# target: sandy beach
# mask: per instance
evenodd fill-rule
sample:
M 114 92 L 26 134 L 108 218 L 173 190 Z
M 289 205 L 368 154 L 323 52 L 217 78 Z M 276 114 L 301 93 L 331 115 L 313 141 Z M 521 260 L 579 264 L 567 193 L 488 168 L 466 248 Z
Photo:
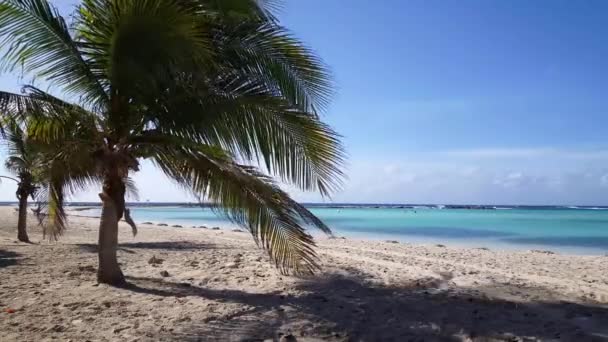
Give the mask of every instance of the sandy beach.
M 29 232 L 34 244 L 18 243 L 15 237 L 17 214 L 13 208 L 1 207 L 0 216 L 0 341 L 318 341 L 608 341 L 608 256 L 576 256 L 545 253 L 541 251 L 505 252 L 483 249 L 467 249 L 438 245 L 419 245 L 346 239 L 320 239 L 317 250 L 324 269 L 313 277 L 299 278 L 279 274 L 246 232 L 193 228 L 160 227 L 156 224 L 139 224 L 139 234 L 134 238 L 128 225 L 121 223 L 119 261 L 132 287 L 121 289 L 95 284 L 97 219 L 71 216 L 68 232 L 56 244 L 44 241 L 33 217 L 29 218 Z

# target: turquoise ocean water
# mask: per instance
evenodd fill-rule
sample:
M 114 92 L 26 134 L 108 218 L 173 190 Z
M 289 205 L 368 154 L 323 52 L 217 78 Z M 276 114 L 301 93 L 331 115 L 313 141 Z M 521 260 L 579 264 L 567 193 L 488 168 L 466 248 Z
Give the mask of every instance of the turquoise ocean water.
M 546 249 L 565 253 L 586 254 L 604 254 L 608 252 L 608 208 L 553 207 L 549 208 L 517 208 L 490 210 L 444 209 L 424 207 L 411 208 L 335 207 L 315 207 L 310 209 L 331 227 L 335 235 L 355 238 L 384 240 L 389 239 L 417 243 L 439 243 L 449 245 L 511 249 Z M 228 221 L 218 216 L 210 209 L 178 207 L 133 207 L 132 216 L 136 222 L 151 221 L 157 223 L 162 222 L 170 224 L 220 226 L 230 225 Z M 88 211 L 89 215 L 98 215 L 99 209 Z

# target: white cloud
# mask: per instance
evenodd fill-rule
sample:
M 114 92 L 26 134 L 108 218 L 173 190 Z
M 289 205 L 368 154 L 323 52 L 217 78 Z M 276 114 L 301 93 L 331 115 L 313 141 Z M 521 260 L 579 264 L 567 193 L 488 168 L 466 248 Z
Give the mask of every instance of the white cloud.
M 604 150 L 564 150 L 539 148 L 535 149 L 494 149 L 470 150 L 466 153 L 448 155 L 444 152 L 430 152 L 423 154 L 404 154 L 400 156 L 389 157 L 362 155 L 353 155 L 347 173 L 349 178 L 343 191 L 333 196 L 333 202 L 435 203 L 512 204 L 548 204 L 597 205 L 608 204 L 608 159 L 601 159 Z M 149 163 L 143 162 L 141 171 L 133 176 L 140 190 L 141 201 L 195 201 L 192 197 L 175 185 Z M 288 191 L 301 201 L 316 202 L 323 200 L 318 194 L 300 192 L 289 186 Z M 0 184 L 0 200 L 14 200 L 15 187 L 7 181 Z M 77 195 L 73 200 L 97 201 L 98 188 Z M 498 159 L 483 157 L 490 155 L 503 157 Z
M 388 165 L 387 165 L 383 168 L 383 172 L 387 175 L 391 176 L 393 175 L 397 175 L 401 170 L 399 166 L 394 164 L 390 164 Z
M 608 204 L 608 191 L 599 185 L 603 182 L 608 188 L 608 160 L 599 159 L 604 154 L 586 150 L 528 149 L 524 150 L 500 150 L 499 156 L 509 156 L 497 161 L 489 158 L 473 158 L 471 153 L 464 156 L 448 156 L 443 152 L 429 153 L 417 155 L 408 154 L 406 158 L 382 159 L 376 156 L 364 158 L 360 156 L 349 171 L 350 181 L 346 189 L 336 196 L 336 200 L 342 202 L 456 203 L 505 204 L 584 204 L 595 205 Z M 489 155 L 488 149 L 479 155 Z M 533 155 L 539 158 L 527 158 Z
M 483 148 L 479 149 L 472 149 L 452 150 L 439 153 L 448 157 L 476 159 L 516 159 L 537 158 L 566 159 L 589 160 L 608 159 L 608 149 L 566 149 L 544 148 Z
M 524 184 L 528 180 L 523 173 L 519 172 L 511 172 L 505 175 L 499 175 L 494 179 L 493 184 L 501 186 L 507 188 L 515 188 L 520 186 Z

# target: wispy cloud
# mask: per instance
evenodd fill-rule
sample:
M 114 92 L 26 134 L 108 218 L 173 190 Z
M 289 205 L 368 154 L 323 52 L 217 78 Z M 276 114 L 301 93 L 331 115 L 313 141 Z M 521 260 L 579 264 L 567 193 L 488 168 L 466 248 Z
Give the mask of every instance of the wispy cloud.
M 580 204 L 597 205 L 608 204 L 608 149 L 577 149 L 531 148 L 521 149 L 488 148 L 484 149 L 464 149 L 448 151 L 393 155 L 354 155 L 348 171 L 349 179 L 343 191 L 333 196 L 332 200 L 338 202 L 444 203 L 515 204 Z M 141 200 L 187 201 L 192 199 L 150 164 L 145 161 L 141 171 L 134 176 L 139 187 Z M 323 200 L 318 194 L 300 192 L 293 187 L 285 187 L 301 201 L 314 202 Z M 0 200 L 14 200 L 14 186 L 7 182 L 0 185 Z M 97 200 L 98 188 L 75 196 L 74 200 Z M 168 185 L 159 187 L 160 183 Z
M 482 148 L 478 149 L 463 149 L 451 150 L 439 152 L 440 155 L 457 158 L 482 159 L 497 159 L 540 158 L 589 160 L 608 159 L 608 149 L 567 149 L 545 148 Z
M 406 154 L 389 157 L 378 156 L 368 157 L 359 156 L 349 171 L 350 179 L 344 192 L 337 195 L 334 200 L 342 202 L 445 203 L 545 204 L 582 204 L 595 205 L 608 204 L 608 149 L 559 149 L 555 148 L 493 149 L 489 148 L 432 152 L 417 155 Z M 310 200 L 314 197 L 306 197 Z

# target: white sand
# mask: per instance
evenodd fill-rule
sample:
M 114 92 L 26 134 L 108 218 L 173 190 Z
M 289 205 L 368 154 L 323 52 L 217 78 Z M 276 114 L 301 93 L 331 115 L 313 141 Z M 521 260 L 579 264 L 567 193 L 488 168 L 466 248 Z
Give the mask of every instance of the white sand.
M 224 230 L 161 227 L 139 224 L 139 236 L 132 238 L 129 226 L 121 225 L 119 261 L 133 288 L 117 289 L 95 283 L 97 219 L 72 217 L 69 230 L 58 243 L 23 244 L 16 241 L 16 214 L 12 208 L 0 207 L 0 341 L 225 341 L 288 340 L 309 341 L 324 340 L 347 341 L 550 341 L 608 341 L 608 257 L 560 255 L 526 252 L 508 252 L 337 239 L 320 241 L 318 250 L 324 270 L 315 277 L 304 279 L 279 275 L 247 233 Z M 30 216 L 30 239 L 41 241 L 40 230 Z M 148 262 L 152 255 L 164 261 L 154 266 Z M 161 271 L 168 271 L 169 277 L 161 277 Z

